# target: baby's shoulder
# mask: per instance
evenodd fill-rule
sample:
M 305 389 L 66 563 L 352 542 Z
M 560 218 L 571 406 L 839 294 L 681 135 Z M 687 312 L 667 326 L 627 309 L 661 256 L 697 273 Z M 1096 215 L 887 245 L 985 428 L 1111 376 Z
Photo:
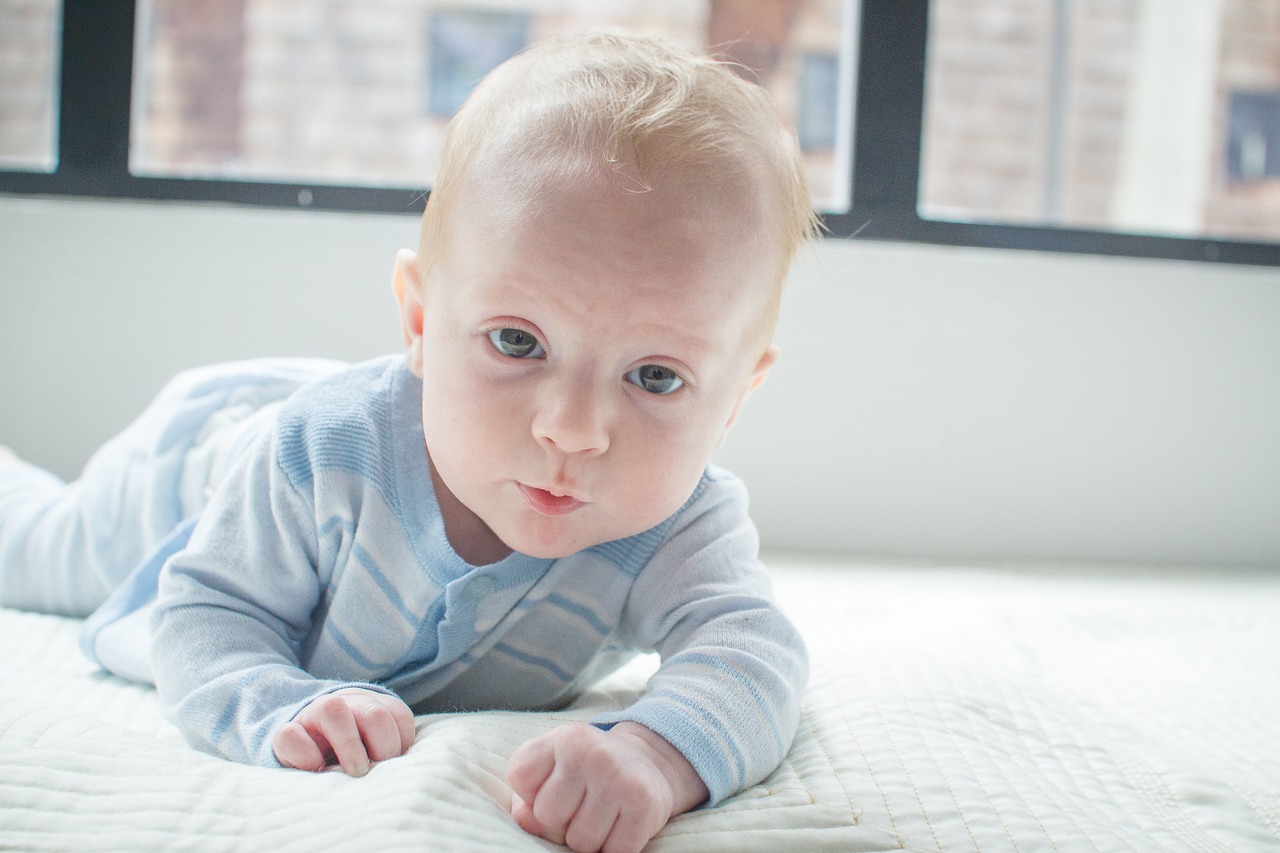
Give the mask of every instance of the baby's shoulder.
M 384 475 L 397 439 L 397 425 L 407 410 L 414 412 L 420 429 L 420 406 L 405 398 L 412 395 L 414 385 L 403 374 L 408 374 L 402 356 L 389 356 L 358 364 L 317 380 L 296 391 L 282 406 L 277 420 L 276 437 L 277 462 L 297 487 L 311 479 L 318 470 L 341 469 L 373 478 Z
M 682 519 L 687 523 L 693 519 L 711 513 L 746 513 L 748 501 L 748 492 L 743 480 L 728 470 L 710 463 L 705 470 L 695 490 L 675 517 L 677 521 Z

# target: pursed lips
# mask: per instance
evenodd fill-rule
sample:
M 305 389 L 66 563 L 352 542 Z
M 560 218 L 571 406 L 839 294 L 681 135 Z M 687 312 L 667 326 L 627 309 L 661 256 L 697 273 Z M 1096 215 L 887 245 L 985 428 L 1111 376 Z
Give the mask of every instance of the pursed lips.
M 584 502 L 568 494 L 560 495 L 548 490 L 517 482 L 516 484 L 523 497 L 532 509 L 541 514 L 552 517 L 556 517 L 568 515 L 585 506 Z

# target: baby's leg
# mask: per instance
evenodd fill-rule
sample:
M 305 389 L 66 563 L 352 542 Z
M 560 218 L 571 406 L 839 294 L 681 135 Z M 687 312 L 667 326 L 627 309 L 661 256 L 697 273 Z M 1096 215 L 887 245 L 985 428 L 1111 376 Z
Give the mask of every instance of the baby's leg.
M 74 522 L 76 511 L 74 489 L 50 473 L 20 461 L 16 456 L 0 454 L 0 605 L 70 615 L 86 615 L 107 595 L 93 576 L 77 577 L 74 572 L 75 567 L 88 567 L 92 562 L 85 558 L 83 532 Z
M 209 459 L 191 460 L 193 448 L 209 446 L 206 426 L 217 427 L 219 411 L 262 408 L 285 398 L 302 384 L 343 367 L 337 362 L 306 359 L 244 361 L 188 371 L 176 376 L 135 422 L 95 453 L 76 482 L 68 484 L 46 471 L 0 452 L 0 605 L 77 616 L 88 616 L 186 518 L 203 507 L 204 496 L 193 497 L 189 474 L 196 480 L 209 473 Z M 262 423 L 244 421 L 255 429 Z
M 78 480 L 68 484 L 49 472 L 11 456 L 9 465 L 0 457 L 0 605 L 72 616 L 85 616 L 95 610 L 161 540 L 183 520 L 183 508 L 177 496 L 183 461 L 190 444 L 189 434 L 198 424 L 199 396 L 191 394 L 191 384 L 184 373 L 170 383 L 136 421 L 104 445 L 90 459 Z

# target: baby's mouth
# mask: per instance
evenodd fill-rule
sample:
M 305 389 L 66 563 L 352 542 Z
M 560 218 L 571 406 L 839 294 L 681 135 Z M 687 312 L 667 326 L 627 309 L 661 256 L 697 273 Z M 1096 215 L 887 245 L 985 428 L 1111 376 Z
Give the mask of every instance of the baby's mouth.
M 554 517 L 564 516 L 572 513 L 586 504 L 571 495 L 558 495 L 546 490 L 517 482 L 517 486 L 525 500 L 533 510 L 545 516 Z

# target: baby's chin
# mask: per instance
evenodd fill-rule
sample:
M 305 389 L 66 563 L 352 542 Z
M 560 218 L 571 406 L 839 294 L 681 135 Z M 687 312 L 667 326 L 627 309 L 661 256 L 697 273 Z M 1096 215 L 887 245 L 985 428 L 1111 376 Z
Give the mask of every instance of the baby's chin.
M 504 537 L 503 542 L 515 551 L 537 559 L 556 560 L 564 558 L 611 540 L 606 538 L 587 538 L 570 542 L 549 542 L 529 537 L 514 537 L 510 540 Z
M 642 532 L 649 528 L 609 530 L 555 530 L 553 525 L 552 531 L 510 531 L 508 535 L 498 535 L 505 545 L 515 551 L 538 559 L 557 560 L 576 554 L 607 542 L 624 539 Z

